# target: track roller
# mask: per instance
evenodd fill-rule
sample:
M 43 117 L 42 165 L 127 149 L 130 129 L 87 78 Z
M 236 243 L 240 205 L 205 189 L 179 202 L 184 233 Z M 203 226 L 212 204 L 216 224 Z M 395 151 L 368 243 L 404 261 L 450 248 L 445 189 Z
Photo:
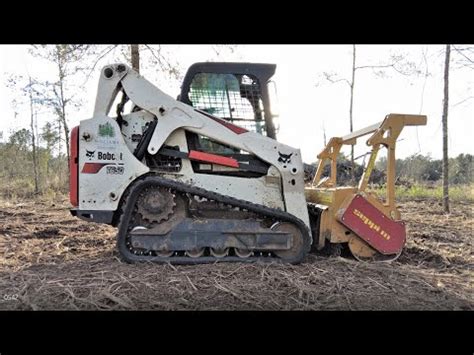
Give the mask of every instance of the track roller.
M 201 257 L 204 253 L 205 252 L 205 248 L 198 248 L 200 249 L 190 250 L 186 251 L 185 254 L 190 257 L 193 258 L 197 258 Z
M 229 251 L 229 248 L 220 249 L 210 248 L 210 251 L 211 255 L 217 258 L 222 258 L 228 255 Z
M 235 248 L 234 250 L 236 255 L 241 258 L 247 258 L 251 256 L 252 256 L 253 252 L 252 250 L 245 249 L 241 249 Z

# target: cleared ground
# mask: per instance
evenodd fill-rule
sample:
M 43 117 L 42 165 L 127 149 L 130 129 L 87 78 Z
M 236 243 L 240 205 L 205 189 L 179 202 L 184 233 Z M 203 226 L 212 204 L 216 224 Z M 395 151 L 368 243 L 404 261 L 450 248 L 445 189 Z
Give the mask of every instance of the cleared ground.
M 179 266 L 148 264 L 130 265 L 122 262 L 115 249 L 115 229 L 107 226 L 83 222 L 69 215 L 67 199 L 54 202 L 46 201 L 0 202 L 0 309 L 67 310 L 153 309 L 166 310 L 414 310 L 474 310 L 472 237 L 474 227 L 471 203 L 452 202 L 452 214 L 444 216 L 440 204 L 433 200 L 408 201 L 400 203 L 402 215 L 407 222 L 410 235 L 405 250 L 396 262 L 372 264 L 359 262 L 350 258 L 310 255 L 303 264 L 293 265 L 220 263 L 194 266 Z

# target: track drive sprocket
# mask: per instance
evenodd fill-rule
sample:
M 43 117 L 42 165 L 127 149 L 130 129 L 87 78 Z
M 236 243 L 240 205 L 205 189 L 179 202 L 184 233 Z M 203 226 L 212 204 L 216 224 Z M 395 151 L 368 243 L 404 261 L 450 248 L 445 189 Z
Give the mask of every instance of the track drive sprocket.
M 138 212 L 144 220 L 150 223 L 159 223 L 167 220 L 172 215 L 174 207 L 176 206 L 175 195 L 168 189 L 161 187 L 149 187 L 142 192 L 137 202 L 137 206 Z

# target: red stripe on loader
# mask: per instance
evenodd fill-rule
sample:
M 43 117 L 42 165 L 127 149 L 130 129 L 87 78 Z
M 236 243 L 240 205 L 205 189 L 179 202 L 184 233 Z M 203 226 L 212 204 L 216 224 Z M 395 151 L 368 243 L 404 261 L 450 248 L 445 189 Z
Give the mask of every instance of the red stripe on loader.
M 241 127 L 225 121 L 225 120 L 210 116 L 207 117 L 209 117 L 215 121 L 219 123 L 229 129 L 235 133 L 240 135 L 241 134 L 246 133 L 249 131 Z
M 232 158 L 222 156 L 213 154 L 207 153 L 191 150 L 188 155 L 189 159 L 204 162 L 212 163 L 220 165 L 225 166 L 236 168 L 239 168 L 239 164 L 237 160 Z
M 109 165 L 109 163 L 85 163 L 81 172 L 82 173 L 91 174 L 95 174 L 99 172 L 104 166 Z
M 246 133 L 249 131 L 239 126 L 233 124 L 223 119 L 211 115 L 204 111 L 196 109 L 196 111 L 208 117 L 224 126 L 235 133 L 240 135 L 241 134 Z

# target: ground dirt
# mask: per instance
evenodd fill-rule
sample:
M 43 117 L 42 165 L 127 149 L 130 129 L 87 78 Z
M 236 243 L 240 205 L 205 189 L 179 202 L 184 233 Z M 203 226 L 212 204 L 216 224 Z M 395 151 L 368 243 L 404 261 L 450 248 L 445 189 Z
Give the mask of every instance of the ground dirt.
M 444 215 L 440 204 L 433 200 L 425 200 L 401 202 L 399 206 L 408 226 L 409 235 L 406 247 L 398 261 L 390 263 L 363 263 L 350 258 L 311 255 L 300 265 L 225 263 L 190 266 L 159 265 L 150 263 L 133 265 L 122 262 L 115 248 L 115 229 L 109 226 L 84 222 L 70 216 L 66 198 L 59 201 L 0 201 L 0 310 L 105 310 L 128 309 L 188 310 L 474 310 L 472 237 L 473 228 L 472 207 L 470 203 L 452 202 L 452 214 Z

